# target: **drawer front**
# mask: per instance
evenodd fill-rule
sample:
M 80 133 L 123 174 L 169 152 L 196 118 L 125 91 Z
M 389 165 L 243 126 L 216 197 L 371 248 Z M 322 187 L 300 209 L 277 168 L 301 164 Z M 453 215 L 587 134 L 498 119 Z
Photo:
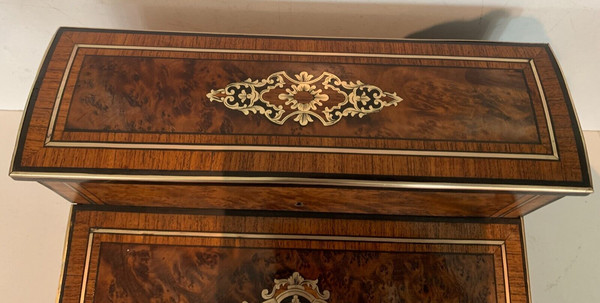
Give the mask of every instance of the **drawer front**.
M 277 213 L 278 217 L 264 216 L 257 212 L 231 213 L 184 211 L 161 213 L 154 209 L 141 209 L 115 208 L 110 210 L 76 206 L 73 213 L 68 252 L 60 298 L 62 302 L 351 302 L 527 302 L 527 285 L 519 220 L 490 221 L 387 217 L 372 218 L 353 216 L 292 216 L 288 213 Z

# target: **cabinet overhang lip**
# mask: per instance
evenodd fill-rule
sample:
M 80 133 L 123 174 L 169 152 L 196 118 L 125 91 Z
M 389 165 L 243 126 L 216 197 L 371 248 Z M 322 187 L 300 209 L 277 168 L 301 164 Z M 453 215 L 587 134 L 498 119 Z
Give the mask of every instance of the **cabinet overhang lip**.
M 392 181 L 322 178 L 296 177 L 262 177 L 258 176 L 252 177 L 230 176 L 199 176 L 139 175 L 114 174 L 68 173 L 11 171 L 9 175 L 16 180 L 38 180 L 75 181 L 105 181 L 128 182 L 154 182 L 177 183 L 218 184 L 269 184 L 290 185 L 323 186 L 354 187 L 388 189 L 423 190 L 462 191 L 473 191 L 508 192 L 552 194 L 588 195 L 594 192 L 592 186 L 573 187 L 567 186 L 525 185 L 505 184 L 490 184 L 434 182 Z

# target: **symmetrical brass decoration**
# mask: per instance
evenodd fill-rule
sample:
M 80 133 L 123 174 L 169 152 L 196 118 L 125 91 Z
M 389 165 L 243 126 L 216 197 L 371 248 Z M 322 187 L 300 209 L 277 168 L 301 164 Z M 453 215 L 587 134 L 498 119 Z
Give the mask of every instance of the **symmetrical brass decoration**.
M 327 303 L 326 299 L 329 299 L 330 295 L 329 291 L 325 290 L 322 294 L 317 286 L 318 280 L 308 280 L 303 278 L 298 272 L 294 272 L 291 277 L 284 279 L 275 279 L 274 281 L 275 285 L 269 294 L 268 289 L 264 289 L 261 293 L 262 298 L 265 299 L 262 303 L 280 303 L 284 302 L 299 303 L 304 303 L 308 302 L 313 303 Z M 241 303 L 248 303 L 246 300 Z
M 279 71 L 261 80 L 253 80 L 249 78 L 242 82 L 231 83 L 222 89 L 212 90 L 206 95 L 210 100 L 223 103 L 227 108 L 240 111 L 246 115 L 250 113 L 263 115 L 275 124 L 282 125 L 290 118 L 304 126 L 317 119 L 325 126 L 334 125 L 346 116 L 357 116 L 361 118 L 368 114 L 379 112 L 385 107 L 392 105 L 396 106 L 402 99 L 395 93 L 383 92 L 379 87 L 366 84 L 360 81 L 352 82 L 343 81 L 337 76 L 328 72 L 324 72 L 316 78 L 304 71 L 292 78 L 284 71 Z M 331 96 L 323 90 L 329 90 L 343 96 L 344 100 L 330 107 L 324 107 L 323 103 L 329 101 Z M 265 99 L 265 94 L 277 89 L 285 89 L 285 93 L 280 93 L 277 101 L 270 101 Z M 308 101 L 297 100 L 300 94 L 307 96 Z M 283 105 L 277 103 L 283 101 Z
M 59 109 L 62 103 L 67 80 L 76 57 L 81 49 L 102 50 L 168 51 L 204 53 L 270 55 L 282 55 L 354 57 L 443 60 L 456 61 L 475 61 L 513 63 L 524 63 L 530 65 L 544 110 L 544 115 L 548 131 L 553 129 L 546 100 L 534 59 L 522 58 L 422 55 L 337 52 L 322 52 L 263 50 L 187 48 L 146 46 L 87 44 L 75 44 L 62 77 L 52 112 L 45 142 L 45 147 L 54 147 L 136 149 L 147 149 L 221 151 L 303 152 L 369 154 L 419 156 L 515 159 L 559 160 L 558 152 L 553 130 L 548 132 L 552 154 L 519 153 L 429 150 L 357 148 L 301 146 L 232 145 L 204 144 L 168 144 L 108 142 L 52 141 Z M 443 184 L 439 183 L 390 181 L 383 185 L 379 182 L 364 182 L 349 184 L 348 180 L 330 179 L 335 185 L 376 187 L 389 186 L 396 188 L 443 189 L 488 190 L 496 189 L 507 190 L 526 190 L 535 192 L 558 193 L 593 193 L 592 188 L 569 187 L 557 187 L 532 185 L 462 184 Z M 48 179 L 60 179 L 69 178 L 85 180 L 92 178 L 103 180 L 116 177 L 121 180 L 134 181 L 170 181 L 179 180 L 179 182 L 265 182 L 263 178 L 241 177 L 178 176 L 122 175 L 14 171 L 12 163 L 10 175 L 14 178 L 27 179 L 43 178 Z M 307 178 L 268 178 L 269 182 L 302 184 L 306 181 L 313 182 Z M 15 152 L 20 141 L 16 140 Z M 22 133 L 20 127 L 18 136 Z

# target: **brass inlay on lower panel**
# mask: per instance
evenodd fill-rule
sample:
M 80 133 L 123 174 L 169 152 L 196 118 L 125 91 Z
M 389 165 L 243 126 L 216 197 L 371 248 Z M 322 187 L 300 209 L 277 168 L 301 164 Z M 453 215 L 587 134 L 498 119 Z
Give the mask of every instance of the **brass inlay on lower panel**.
M 547 107 L 547 103 L 533 59 L 518 58 L 452 56 L 424 55 L 380 54 L 323 52 L 287 51 L 255 50 L 233 49 L 214 49 L 192 48 L 109 45 L 75 44 L 64 73 L 54 105 L 44 146 L 56 147 L 99 148 L 167 149 L 180 150 L 261 151 L 284 152 L 348 153 L 365 154 L 400 155 L 483 158 L 522 159 L 557 160 L 559 159 L 551 121 Z M 129 143 L 77 142 L 62 142 L 52 141 L 56 121 L 68 75 L 79 48 L 142 50 L 211 53 L 268 54 L 315 56 L 357 57 L 378 58 L 450 60 L 519 63 L 524 63 L 530 65 L 536 79 L 536 83 L 544 109 L 544 114 L 549 133 L 552 154 L 507 153 L 497 152 L 476 152 L 421 150 L 350 148 L 324 147 L 277 146 L 241 145 L 166 144 Z
M 82 286 L 80 294 L 80 303 L 85 303 L 86 291 L 94 237 L 95 234 L 110 234 L 129 235 L 152 236 L 191 237 L 214 238 L 247 239 L 291 240 L 341 241 L 346 242 L 394 243 L 403 244 L 435 244 L 458 245 L 477 245 L 496 246 L 500 248 L 501 253 L 506 303 L 510 303 L 510 288 L 508 282 L 508 272 L 507 257 L 505 245 L 505 241 L 501 240 L 457 239 L 444 239 L 410 238 L 376 237 L 360 236 L 350 236 L 291 234 L 269 234 L 253 233 L 205 232 L 183 231 L 149 230 L 127 229 L 95 228 L 90 228 L 87 246 Z M 323 295 L 328 295 L 328 293 L 323 292 Z
M 312 303 L 326 303 L 330 296 L 329 290 L 325 290 L 321 293 L 318 286 L 318 280 L 309 280 L 304 278 L 298 272 L 294 272 L 288 279 L 274 279 L 274 286 L 269 294 L 268 289 L 264 289 L 261 294 L 262 298 L 267 300 L 261 303 L 275 303 L 288 302 L 288 298 L 292 298 L 291 303 L 301 303 L 299 296 Z M 248 303 L 246 300 L 241 303 Z

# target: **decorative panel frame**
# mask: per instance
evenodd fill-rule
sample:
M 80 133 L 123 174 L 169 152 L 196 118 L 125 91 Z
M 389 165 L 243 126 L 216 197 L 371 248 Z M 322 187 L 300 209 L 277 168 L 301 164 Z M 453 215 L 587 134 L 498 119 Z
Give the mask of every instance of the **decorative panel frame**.
M 125 208 L 99 208 L 76 206 L 73 213 L 60 302 L 106 302 L 107 297 L 117 295 L 123 300 L 137 296 L 141 298 L 150 294 L 141 288 L 147 279 L 163 284 L 162 288 L 172 291 L 156 293 L 150 296 L 184 296 L 188 299 L 194 297 L 190 292 L 198 292 L 221 302 L 262 302 L 259 291 L 271 289 L 273 279 L 286 279 L 295 271 L 308 280 L 318 280 L 319 288 L 330 291 L 329 303 L 343 300 L 346 294 L 340 291 L 345 282 L 325 271 L 332 266 L 341 270 L 339 274 L 348 275 L 355 279 L 395 289 L 400 297 L 420 296 L 418 288 L 401 290 L 402 283 L 377 270 L 371 274 L 381 277 L 371 281 L 374 276 L 363 274 L 371 268 L 379 268 L 379 257 L 386 264 L 394 264 L 395 272 L 404 266 L 402 262 L 420 262 L 416 260 L 443 260 L 431 263 L 432 268 L 419 268 L 416 279 L 424 279 L 434 272 L 438 274 L 459 270 L 468 282 L 459 282 L 439 277 L 428 286 L 432 288 L 442 287 L 430 293 L 449 291 L 455 287 L 463 287 L 463 299 L 471 297 L 473 302 L 528 302 L 527 281 L 520 220 L 472 220 L 379 216 L 377 221 L 367 217 L 330 214 L 326 216 L 311 214 L 300 217 L 284 213 L 273 213 L 265 217 L 256 212 L 229 212 L 225 214 L 213 211 L 182 210 L 163 213 L 147 208 L 135 213 Z M 206 281 L 185 291 L 162 269 L 173 268 L 176 272 L 179 265 L 188 272 L 189 278 L 208 276 L 213 278 L 194 281 Z M 490 292 L 472 287 L 475 282 L 467 277 L 472 274 L 484 276 L 492 274 Z M 230 282 L 245 281 L 230 292 L 219 293 L 218 289 L 229 289 Z M 136 272 L 144 267 L 142 272 L 123 275 L 119 270 L 130 268 Z M 187 256 L 201 256 L 202 261 L 186 261 Z M 365 297 L 381 295 L 376 287 Z M 246 275 L 257 270 L 262 273 L 259 277 Z M 310 263 L 306 260 L 296 262 L 294 258 L 310 258 Z M 452 297 L 458 295 L 453 289 L 447 296 Z M 360 263 L 338 264 L 343 260 Z M 483 294 L 467 293 L 479 289 Z M 363 269 L 352 272 L 354 267 Z
M 291 37 L 268 37 L 62 28 L 57 33 L 33 90 L 15 152 L 11 173 L 14 178 L 43 180 L 157 182 L 296 185 L 386 188 L 417 190 L 472 190 L 558 194 L 587 194 L 592 192 L 589 169 L 583 139 L 564 79 L 548 45 L 481 42 L 386 40 L 353 40 Z M 515 77 L 521 74 L 530 98 L 539 140 L 520 142 L 417 140 L 413 138 L 369 138 L 302 135 L 298 136 L 277 135 L 277 128 L 271 128 L 268 135 L 225 134 L 160 132 L 82 131 L 66 127 L 69 111 L 68 96 L 75 87 L 75 77 L 86 52 L 90 59 L 94 54 L 152 57 L 162 60 L 208 56 L 219 60 L 252 59 L 258 65 L 282 64 L 284 56 L 291 62 L 314 74 L 303 62 L 330 62 L 329 66 L 356 65 L 359 71 L 395 65 L 426 70 L 432 66 L 448 65 L 478 73 L 507 67 Z M 417 103 L 387 84 L 335 71 L 342 81 L 364 81 L 387 92 L 397 92 L 402 101 L 397 105 L 355 120 L 390 118 L 400 109 Z M 212 89 L 243 80 L 243 71 L 239 77 L 229 74 L 232 80 L 218 82 Z M 252 75 L 251 79 L 262 79 L 281 68 L 269 69 L 269 73 Z M 219 103 L 219 114 L 235 115 Z M 350 118 L 331 127 L 342 130 L 339 126 Z M 259 121 L 249 114 L 246 119 Z

